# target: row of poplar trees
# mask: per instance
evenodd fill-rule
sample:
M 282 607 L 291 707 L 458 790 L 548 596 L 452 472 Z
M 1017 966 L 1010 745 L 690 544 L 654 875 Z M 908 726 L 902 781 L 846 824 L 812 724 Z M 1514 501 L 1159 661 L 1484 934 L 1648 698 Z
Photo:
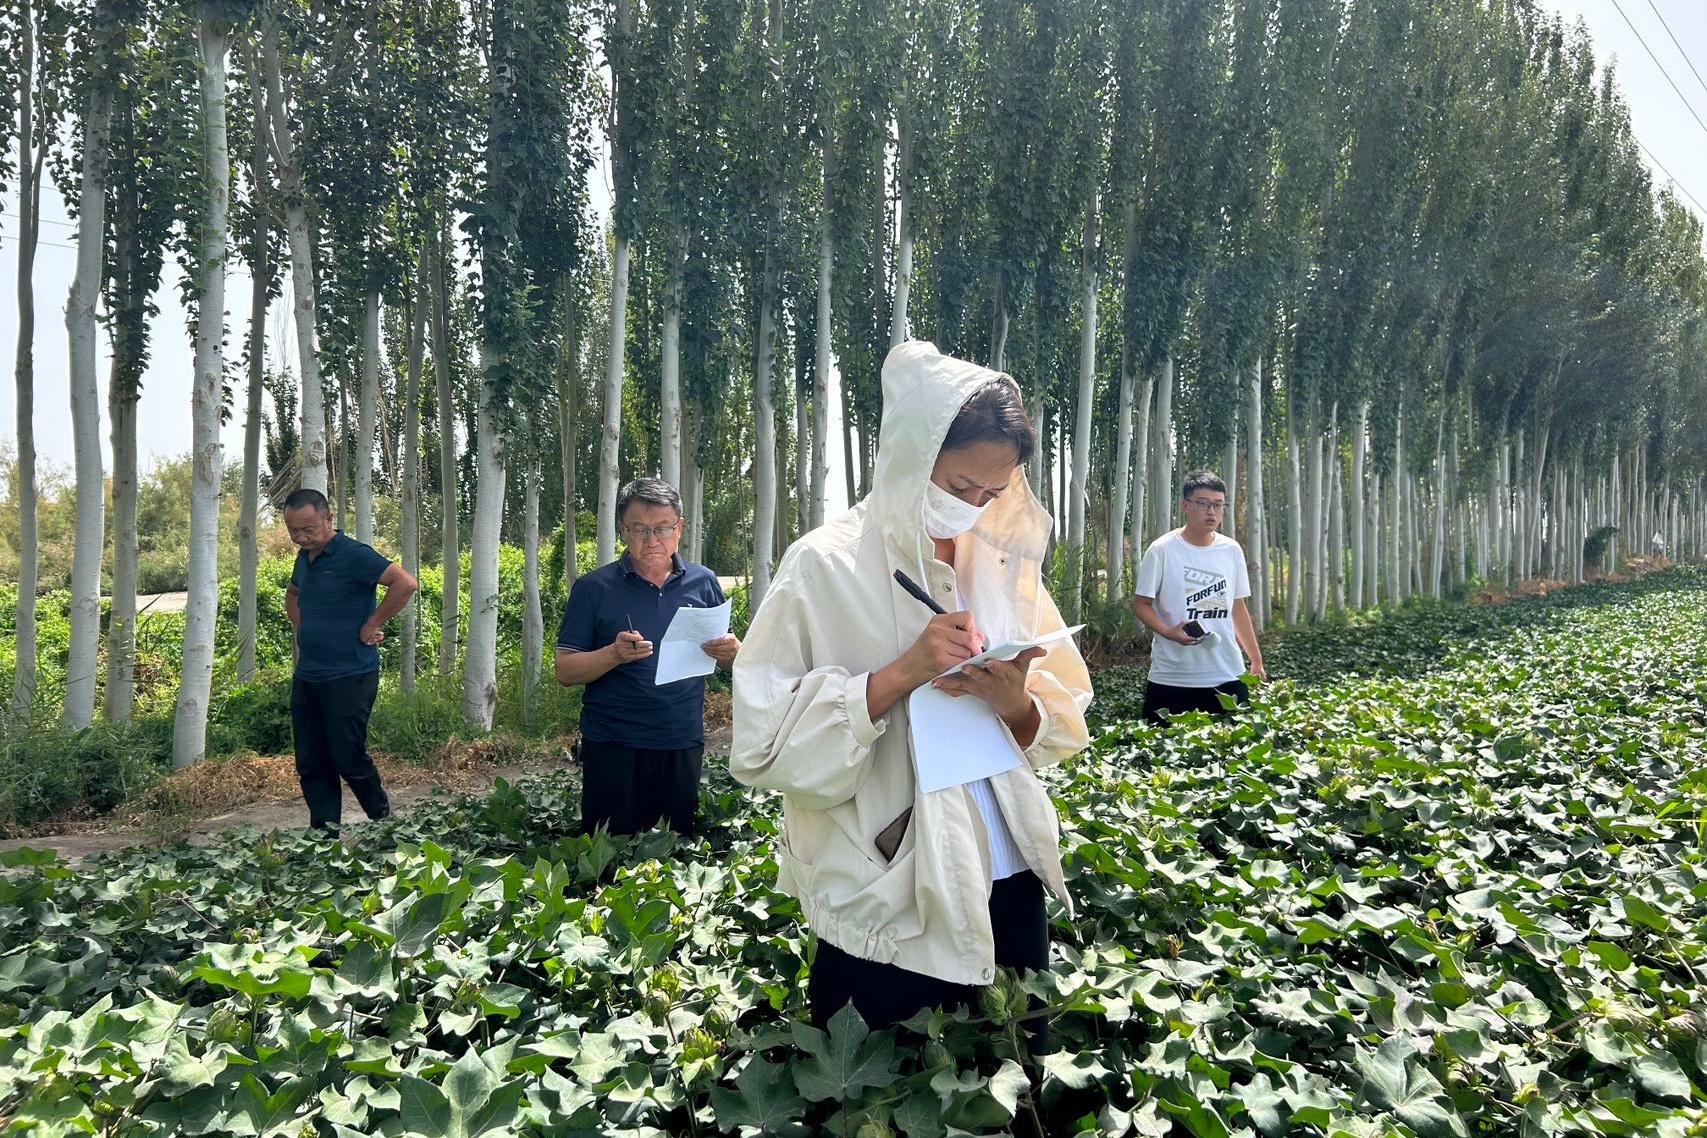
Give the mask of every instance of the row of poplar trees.
M 1587 38 L 1524 0 L 6 0 L 0 7 L 2 174 L 21 200 L 17 379 L 24 546 L 14 706 L 34 705 L 32 257 L 44 171 L 77 214 L 78 270 L 66 311 L 78 518 L 65 722 L 129 715 L 136 615 L 136 416 L 158 291 L 175 261 L 194 320 L 192 547 L 175 758 L 200 758 L 214 670 L 222 414 L 245 422 L 237 676 L 254 674 L 255 538 L 267 490 L 332 488 L 362 541 L 374 538 L 375 494 L 400 503 L 396 549 L 414 570 L 426 518 L 446 579 L 435 652 L 405 615 L 404 685 L 419 663 L 462 672 L 467 721 L 489 728 L 496 703 L 499 541 L 526 548 L 528 683 L 542 656 L 540 519 L 567 519 L 565 573 L 574 575 L 575 510 L 594 510 L 598 560 L 615 555 L 614 496 L 623 477 L 655 471 L 684 488 L 689 554 L 750 575 L 755 607 L 786 542 L 825 517 L 832 463 L 856 498 L 872 477 L 885 352 L 910 336 L 1012 373 L 1027 393 L 1043 441 L 1028 477 L 1059 521 L 1056 584 L 1072 612 L 1124 596 L 1135 552 L 1169 525 L 1181 469 L 1213 465 L 1228 479 L 1230 528 L 1248 548 L 1258 618 L 1294 621 L 1487 581 L 1581 577 L 1633 550 L 1702 553 L 1707 521 L 1707 289 L 1700 220 L 1649 176 L 1612 74 L 1597 70 Z M 268 373 L 263 328 L 273 302 L 290 309 L 296 373 Z M 111 519 L 104 518 L 97 335 L 110 339 Z M 241 348 L 234 348 L 223 291 L 233 256 L 257 282 Z M 470 547 L 466 643 L 458 644 L 458 550 Z M 101 629 L 101 549 L 114 548 L 111 613 Z M 609 176 L 609 219 L 593 210 L 588 186 Z

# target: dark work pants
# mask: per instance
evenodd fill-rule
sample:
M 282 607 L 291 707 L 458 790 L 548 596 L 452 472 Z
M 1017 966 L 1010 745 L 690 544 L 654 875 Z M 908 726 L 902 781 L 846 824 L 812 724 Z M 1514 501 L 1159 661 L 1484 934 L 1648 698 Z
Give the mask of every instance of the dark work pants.
M 379 686 L 378 670 L 366 674 L 325 681 L 293 680 L 291 705 L 297 770 L 313 828 L 335 831 L 341 821 L 342 794 L 340 779 L 347 783 L 370 820 L 389 816 L 390 804 L 379 774 L 367 750 L 368 724 Z
M 813 1023 L 823 1029 L 833 1015 L 850 1001 L 870 1027 L 877 1029 L 897 1024 L 925 1008 L 951 1008 L 961 1004 L 978 1011 L 980 988 L 953 983 L 888 964 L 857 958 L 820 938 L 808 981 L 808 997 Z M 997 966 L 1040 972 L 1048 967 L 1049 940 L 1043 885 L 1034 873 L 1027 871 L 994 882 L 989 902 Z M 1029 1050 L 1040 1055 L 1047 1047 L 1047 1022 L 1040 1017 L 1026 1022 Z
M 581 740 L 579 750 L 582 773 L 582 828 L 589 834 L 603 824 L 613 835 L 631 835 L 650 830 L 662 820 L 678 835 L 693 835 L 704 752 L 703 744 L 676 750 L 638 749 L 615 743 Z
M 1216 693 L 1225 693 L 1232 696 L 1240 706 L 1248 703 L 1249 696 L 1248 687 L 1242 680 L 1234 679 L 1213 687 L 1185 687 L 1153 683 L 1146 684 L 1143 715 L 1148 722 L 1164 726 L 1168 720 L 1163 715 L 1176 716 L 1191 711 L 1201 711 L 1214 715 L 1225 714 Z

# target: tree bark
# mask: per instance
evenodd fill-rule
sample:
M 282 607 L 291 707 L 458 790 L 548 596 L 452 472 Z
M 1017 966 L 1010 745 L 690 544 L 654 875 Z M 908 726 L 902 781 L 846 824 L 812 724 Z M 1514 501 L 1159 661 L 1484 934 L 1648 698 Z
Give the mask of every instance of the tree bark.
M 1106 560 L 1108 571 L 1106 600 L 1111 603 L 1124 596 L 1125 552 L 1127 541 L 1127 510 L 1133 474 L 1132 464 L 1133 414 L 1135 379 L 1131 368 L 1129 348 L 1123 344 L 1120 365 L 1120 384 L 1115 439 L 1116 451 L 1113 469 L 1111 501 L 1107 532 Z M 1132 553 L 1135 560 L 1140 554 L 1135 546 Z
M 466 723 L 480 731 L 492 730 L 497 702 L 496 650 L 499 598 L 499 542 L 505 492 L 506 472 L 497 420 L 499 409 L 493 405 L 499 396 L 490 378 L 482 378 L 476 426 L 476 501 L 471 538 L 469 631 L 464 663 L 462 704 Z
M 1302 481 L 1300 446 L 1296 424 L 1296 405 L 1288 407 L 1286 444 L 1289 475 L 1288 484 L 1286 621 L 1289 626 L 1297 624 L 1301 611 L 1304 560 L 1304 547 Z
M 597 530 L 597 557 L 600 565 L 607 564 L 615 558 L 616 534 L 615 508 L 619 485 L 622 404 L 626 335 L 626 311 L 629 280 L 630 241 L 620 236 L 616 239 L 612 263 L 608 363 L 603 392 L 603 420 L 601 436 Z
M 1158 374 L 1153 426 L 1155 475 L 1150 495 L 1154 519 L 1150 529 L 1153 534 L 1159 535 L 1172 527 L 1175 496 L 1171 420 L 1171 409 L 1175 384 L 1175 367 L 1172 355 L 1164 359 Z
M 914 145 L 910 113 L 904 101 L 898 117 L 897 194 L 897 248 L 895 272 L 894 297 L 891 314 L 889 345 L 893 348 L 906 340 L 908 333 L 908 312 L 914 255 L 912 184 L 912 157 Z
M 430 294 L 428 283 L 428 253 L 423 249 L 418 265 L 414 301 L 410 308 L 410 327 L 403 408 L 403 453 L 401 463 L 401 556 L 405 571 L 419 579 L 419 551 L 420 395 Z M 420 606 L 413 596 L 402 613 L 400 684 L 405 695 L 412 699 L 416 691 L 419 612 Z
M 432 277 L 433 300 L 430 315 L 433 349 L 439 441 L 439 475 L 441 506 L 441 556 L 442 578 L 438 672 L 447 677 L 455 672 L 460 628 L 460 554 L 455 400 L 449 358 L 449 255 L 442 221 L 438 221 L 435 235 Z
M 1367 461 L 1369 400 L 1359 402 L 1353 440 L 1352 467 L 1348 485 L 1350 493 L 1350 538 L 1353 570 L 1350 580 L 1350 608 L 1360 611 L 1364 606 L 1364 590 L 1365 564 L 1368 553 L 1368 523 L 1365 510 L 1365 486 Z
M 1247 506 L 1247 537 L 1245 548 L 1253 595 L 1257 599 L 1252 616 L 1258 631 L 1263 627 L 1268 613 L 1270 564 L 1269 559 L 1263 459 L 1263 393 L 1262 360 L 1259 355 L 1254 365 L 1249 387 L 1246 418 L 1247 424 Z
M 217 22 L 208 0 L 198 3 L 198 53 L 203 135 L 203 174 L 206 202 L 198 259 L 194 386 L 192 392 L 192 467 L 188 577 L 182 671 L 173 728 L 173 763 L 178 769 L 200 760 L 205 755 L 208 708 L 211 693 L 218 601 L 218 538 L 221 473 L 220 421 L 223 401 L 224 363 L 223 353 L 229 163 L 226 130 L 226 59 L 232 34 L 229 27 Z
M 539 574 L 539 492 L 540 470 L 536 459 L 530 459 L 525 472 L 523 511 L 524 583 L 524 601 L 522 641 L 522 719 L 524 726 L 531 727 L 534 722 L 541 672 L 544 662 L 544 625 Z
M 373 541 L 373 493 L 372 476 L 377 407 L 379 402 L 380 294 L 376 287 L 370 287 L 364 298 L 360 353 L 360 383 L 357 395 L 357 436 L 352 448 L 353 480 L 357 540 L 370 545 Z
M 1130 537 L 1132 553 L 1134 583 L 1144 553 L 1153 537 L 1148 514 L 1148 489 L 1151 476 L 1149 453 L 1153 399 L 1156 383 L 1154 375 L 1146 374 L 1140 379 L 1135 373 L 1133 378 L 1137 386 L 1137 406 L 1132 435 L 1136 449 L 1132 460 L 1133 480 L 1133 499 L 1130 514 Z
M 95 83 L 85 118 L 75 276 L 64 313 L 69 341 L 70 413 L 73 435 L 76 495 L 74 556 L 71 584 L 70 638 L 66 666 L 64 722 L 75 731 L 90 725 L 94 712 L 100 631 L 105 489 L 100 444 L 100 396 L 96 360 L 98 330 L 95 311 L 101 292 L 105 234 L 106 187 L 110 157 L 110 129 L 115 95 L 110 82 Z
M 1304 465 L 1306 478 L 1303 529 L 1305 559 L 1301 567 L 1304 580 L 1304 610 L 1308 620 L 1319 620 L 1323 614 L 1323 564 L 1325 487 L 1324 442 L 1317 400 L 1312 396 L 1308 419 L 1304 426 L 1308 433 L 1308 455 Z
M 248 386 L 244 436 L 243 485 L 238 530 L 240 552 L 238 681 L 252 681 L 257 669 L 257 605 L 259 488 L 265 367 L 265 336 L 272 268 L 268 250 L 269 222 L 266 169 L 266 108 L 264 83 L 254 76 L 250 176 L 255 220 L 248 260 L 252 277 L 248 356 Z M 118 598 L 115 567 L 115 614 Z M 109 688 L 109 719 L 113 698 Z M 115 536 L 121 527 L 115 517 Z M 115 516 L 119 513 L 115 491 Z
M 749 593 L 749 612 L 757 612 L 770 583 L 776 504 L 775 416 L 772 395 L 772 373 L 774 354 L 774 310 L 777 287 L 777 273 L 771 255 L 766 252 L 761 275 L 753 391 L 755 439 L 754 452 L 754 484 L 755 506 L 752 535 L 753 549 L 752 578 Z
M 264 19 L 260 36 L 273 150 L 279 170 L 276 182 L 284 209 L 286 232 L 291 256 L 292 308 L 301 385 L 300 406 L 300 487 L 327 491 L 329 481 L 324 402 L 318 354 L 313 239 L 309 224 L 304 186 L 284 99 L 277 22 Z
M 564 509 L 564 555 L 566 586 L 572 587 L 578 575 L 577 462 L 578 404 L 580 357 L 579 325 L 574 301 L 565 288 L 565 352 L 559 368 L 558 391 L 560 454 Z M 683 455 L 688 454 L 684 437 Z
M 808 497 L 808 529 L 814 529 L 824 524 L 827 510 L 827 484 L 829 464 L 829 434 L 830 374 L 832 365 L 834 237 L 826 215 L 820 235 L 816 301 L 815 349 L 810 426 L 811 463 Z M 851 491 L 852 478 L 850 461 L 848 476 Z M 828 161 L 826 144 L 826 185 Z
M 1086 511 L 1089 495 L 1090 450 L 1095 399 L 1098 283 L 1098 263 L 1097 252 L 1099 203 L 1094 193 L 1085 212 L 1081 271 L 1082 275 L 1080 365 L 1073 439 L 1072 482 L 1069 506 L 1069 564 L 1072 575 L 1072 611 L 1076 619 L 1083 614 L 1083 588 L 1085 572 Z
M 669 266 L 664 295 L 660 365 L 661 477 L 672 486 L 680 487 L 682 464 L 682 412 L 680 370 L 680 336 L 682 296 L 688 251 L 688 236 L 685 224 L 677 221 L 670 235 Z
M 36 601 L 39 565 L 36 466 L 33 424 L 34 376 L 33 342 L 35 319 L 33 265 L 39 238 L 40 189 L 43 164 L 34 152 L 34 19 L 31 0 L 22 0 L 19 15 L 19 194 L 20 226 L 18 242 L 17 287 L 18 330 L 15 357 L 15 372 L 19 531 L 19 575 L 14 647 L 15 663 L 11 708 L 14 720 L 26 726 L 34 713 L 38 679 Z

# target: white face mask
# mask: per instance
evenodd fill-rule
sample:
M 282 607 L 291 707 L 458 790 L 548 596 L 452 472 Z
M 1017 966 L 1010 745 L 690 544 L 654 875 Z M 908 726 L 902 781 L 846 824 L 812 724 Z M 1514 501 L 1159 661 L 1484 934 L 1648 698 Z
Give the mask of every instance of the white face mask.
M 974 506 L 952 495 L 933 482 L 927 482 L 924 504 L 924 517 L 926 532 L 933 540 L 950 540 L 972 529 L 978 522 L 987 506 Z

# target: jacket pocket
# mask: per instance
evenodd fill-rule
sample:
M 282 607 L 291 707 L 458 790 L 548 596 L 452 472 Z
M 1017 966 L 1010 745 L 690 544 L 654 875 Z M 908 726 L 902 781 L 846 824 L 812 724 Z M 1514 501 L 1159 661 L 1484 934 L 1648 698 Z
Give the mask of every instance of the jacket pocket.
M 877 954 L 854 941 L 878 942 L 904 940 L 921 934 L 924 922 L 918 905 L 916 845 L 909 842 L 887 866 L 878 866 L 863 849 L 847 848 L 831 851 L 813 867 L 811 888 L 817 909 L 836 930 L 828 930 L 834 943 L 840 931 L 843 949 L 875 959 Z

